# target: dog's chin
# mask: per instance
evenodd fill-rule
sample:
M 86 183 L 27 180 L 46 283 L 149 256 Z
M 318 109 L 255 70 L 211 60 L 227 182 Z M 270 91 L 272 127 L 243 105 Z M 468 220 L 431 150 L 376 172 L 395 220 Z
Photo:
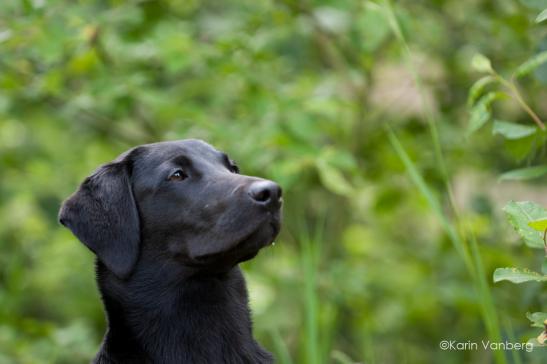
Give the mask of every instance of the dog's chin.
M 249 234 L 234 242 L 227 243 L 226 245 L 231 247 L 229 249 L 215 253 L 202 256 L 196 259 L 196 263 L 200 266 L 215 270 L 224 270 L 232 267 L 239 263 L 250 260 L 256 256 L 262 248 L 271 245 L 278 234 L 280 229 L 280 222 L 276 220 L 274 221 L 268 221 L 261 224 Z
M 249 260 L 255 257 L 261 249 L 272 244 L 279 233 L 280 225 L 276 220 L 275 222 L 269 222 L 261 225 L 260 227 L 247 237 L 235 245 L 236 246 L 230 250 L 235 252 L 240 257 L 237 262 L 238 263 Z

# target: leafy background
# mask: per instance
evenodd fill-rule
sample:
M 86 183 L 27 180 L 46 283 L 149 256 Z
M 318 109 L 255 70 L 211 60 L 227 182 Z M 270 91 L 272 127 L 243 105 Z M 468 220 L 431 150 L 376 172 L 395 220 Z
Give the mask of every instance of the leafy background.
M 159 1 L 131 0 L 3 0 L 0 4 L 0 363 L 82 363 L 91 360 L 106 326 L 94 282 L 93 255 L 55 221 L 59 205 L 94 168 L 136 144 L 171 139 L 202 138 L 233 156 L 244 172 L 277 180 L 285 190 L 285 225 L 277 244 L 243 266 L 249 283 L 256 336 L 282 363 L 424 363 L 543 362 L 546 352 L 440 351 L 440 339 L 478 342 L 492 338 L 522 343 L 537 335 L 523 313 L 545 310 L 547 294 L 540 283 L 517 285 L 491 282 L 495 267 L 541 265 L 541 256 L 526 248 L 505 221 L 502 208 L 508 200 L 531 200 L 547 206 L 547 190 L 541 175 L 498 178 L 500 174 L 521 167 L 542 165 L 545 157 L 544 132 L 504 140 L 490 125 L 470 126 L 467 99 L 470 86 L 481 76 L 470 64 L 475 53 L 486 54 L 501 74 L 510 73 L 521 63 L 547 47 L 546 22 L 535 23 L 536 16 L 547 7 L 547 0 L 411 0 L 395 1 L 305 0 Z M 520 82 L 522 95 L 538 115 L 547 115 L 547 68 L 544 64 Z M 503 119 L 534 127 L 532 119 L 512 100 L 489 107 Z M 456 242 L 461 230 L 472 231 L 475 261 L 467 263 L 469 244 Z

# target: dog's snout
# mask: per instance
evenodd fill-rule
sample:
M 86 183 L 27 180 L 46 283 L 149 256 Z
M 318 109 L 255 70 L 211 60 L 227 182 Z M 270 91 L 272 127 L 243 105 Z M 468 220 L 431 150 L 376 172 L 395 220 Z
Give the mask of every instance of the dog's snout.
M 282 193 L 281 187 L 277 184 L 271 181 L 260 181 L 254 182 L 250 185 L 249 190 L 249 194 L 254 202 L 271 208 L 276 208 L 280 207 L 281 203 L 281 199 Z

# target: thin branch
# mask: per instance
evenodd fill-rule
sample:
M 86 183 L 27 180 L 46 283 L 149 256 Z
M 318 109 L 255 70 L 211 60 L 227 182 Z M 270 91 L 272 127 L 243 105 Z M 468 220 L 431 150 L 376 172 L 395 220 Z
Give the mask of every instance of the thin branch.
M 510 82 L 503 79 L 502 83 L 507 86 L 517 101 L 525 111 L 526 111 L 541 130 L 546 130 L 545 125 L 539 117 L 524 100 L 521 95 L 516 84 L 512 81 Z

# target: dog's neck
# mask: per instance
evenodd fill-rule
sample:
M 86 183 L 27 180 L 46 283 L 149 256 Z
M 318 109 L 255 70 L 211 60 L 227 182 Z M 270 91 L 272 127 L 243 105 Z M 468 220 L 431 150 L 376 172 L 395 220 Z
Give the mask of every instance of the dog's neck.
M 272 362 L 270 354 L 263 350 L 253 339 L 246 287 L 242 273 L 238 266 L 222 274 L 208 275 L 196 274 L 195 269 L 188 269 L 178 264 L 156 264 L 152 261 L 147 261 L 145 265 L 139 265 L 131 277 L 125 281 L 118 280 L 99 262 L 97 266 L 98 282 L 108 318 L 108 331 L 104 339 L 101 353 L 109 353 L 121 362 L 144 363 L 166 363 L 183 362 L 268 363 Z M 112 353 L 111 348 L 121 348 L 120 352 Z

